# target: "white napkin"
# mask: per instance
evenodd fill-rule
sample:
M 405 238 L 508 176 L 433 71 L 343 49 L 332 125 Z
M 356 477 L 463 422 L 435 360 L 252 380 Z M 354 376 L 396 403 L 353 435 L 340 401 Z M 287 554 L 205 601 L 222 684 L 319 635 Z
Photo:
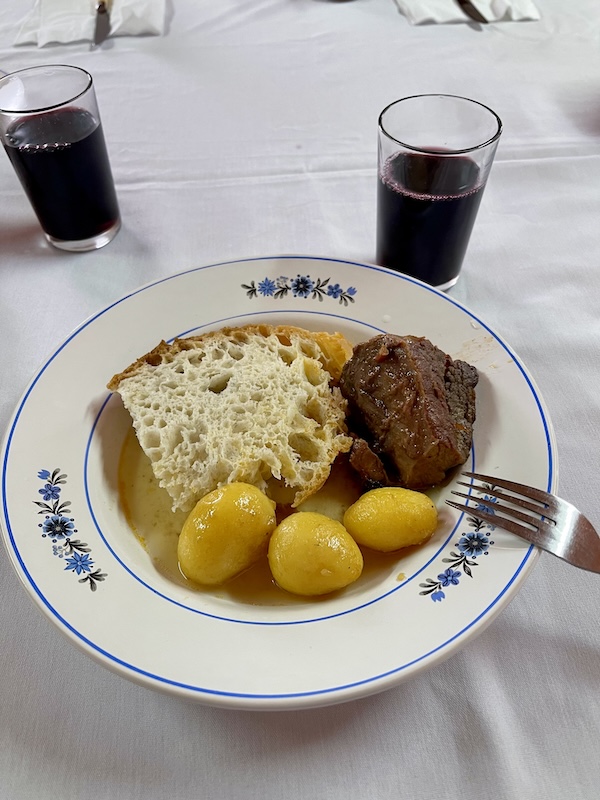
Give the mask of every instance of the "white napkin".
M 95 28 L 97 0 L 36 0 L 33 9 L 24 20 L 14 43 L 18 45 L 35 43 L 39 47 L 52 43 L 65 43 L 86 40 L 93 40 Z M 160 35 L 164 33 L 166 0 L 113 0 L 110 12 L 110 36 Z
M 455 0 L 394 0 L 400 11 L 414 25 L 433 23 L 452 23 L 457 22 L 468 23 L 469 19 Z M 538 20 L 541 16 L 532 0 L 471 0 L 471 4 L 490 22 Z

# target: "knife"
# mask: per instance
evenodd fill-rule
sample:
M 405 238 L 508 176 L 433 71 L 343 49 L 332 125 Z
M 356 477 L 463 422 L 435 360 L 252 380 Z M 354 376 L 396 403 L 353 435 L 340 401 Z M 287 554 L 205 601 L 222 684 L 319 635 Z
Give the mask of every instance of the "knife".
M 93 42 L 94 47 L 99 46 L 108 36 L 110 32 L 110 0 L 99 0 L 96 6 L 96 21 Z
M 456 0 L 456 2 L 463 12 L 471 19 L 479 23 L 486 24 L 489 22 L 469 0 Z

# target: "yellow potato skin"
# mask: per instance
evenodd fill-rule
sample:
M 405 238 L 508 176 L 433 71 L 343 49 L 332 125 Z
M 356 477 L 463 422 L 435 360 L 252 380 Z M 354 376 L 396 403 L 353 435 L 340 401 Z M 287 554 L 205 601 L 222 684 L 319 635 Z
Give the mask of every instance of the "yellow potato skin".
M 421 544 L 433 534 L 437 526 L 438 520 L 436 507 L 427 495 L 416 491 L 395 487 L 385 487 L 372 490 L 361 496 L 344 514 L 343 523 L 347 530 L 357 543 L 378 551 L 391 552 L 408 546 Z
M 254 486 L 244 483 L 232 483 L 210 492 L 197 503 L 185 522 L 179 537 L 177 553 L 181 570 L 186 577 L 197 583 L 207 585 L 219 585 L 234 577 L 252 565 L 265 551 L 269 537 L 276 526 L 275 503 Z
M 279 586 L 290 593 L 306 596 L 323 595 L 345 587 L 359 578 L 363 568 L 363 558 L 360 549 L 341 523 L 316 512 L 296 512 L 286 518 L 277 526 L 270 539 L 268 551 L 268 559 L 273 577 Z

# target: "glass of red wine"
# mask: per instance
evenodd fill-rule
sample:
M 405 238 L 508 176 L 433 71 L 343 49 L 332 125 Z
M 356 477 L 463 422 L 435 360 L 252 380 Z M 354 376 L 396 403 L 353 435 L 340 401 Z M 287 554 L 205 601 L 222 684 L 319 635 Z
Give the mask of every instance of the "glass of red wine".
M 502 130 L 501 120 L 494 111 L 479 102 L 458 96 L 439 94 L 428 94 L 403 98 L 388 105 L 379 116 L 378 143 L 377 246 L 375 262 L 419 279 L 444 291 L 454 285 L 458 279 L 469 240 Z
M 112 240 L 120 228 L 120 213 L 91 74 L 78 67 L 63 65 L 52 65 L 28 68 L 0 77 L 0 133 L 5 150 L 37 216 L 47 240 L 56 247 L 70 251 L 88 251 L 102 247 Z

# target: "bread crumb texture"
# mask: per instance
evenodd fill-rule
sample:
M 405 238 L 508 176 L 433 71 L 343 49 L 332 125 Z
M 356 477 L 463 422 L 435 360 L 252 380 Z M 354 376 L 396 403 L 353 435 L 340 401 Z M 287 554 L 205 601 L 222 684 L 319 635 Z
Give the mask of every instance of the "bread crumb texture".
M 163 342 L 110 381 L 107 387 L 119 394 L 131 416 L 138 440 L 150 460 L 158 482 L 171 496 L 173 510 L 189 511 L 206 493 L 231 482 L 246 482 L 270 494 L 283 486 L 291 488 L 291 504 L 295 507 L 319 489 L 326 480 L 337 454 L 351 449 L 345 423 L 346 403 L 335 384 L 353 348 L 341 334 L 313 333 L 296 327 L 259 325 L 224 329 L 199 336 L 175 340 L 170 344 Z

